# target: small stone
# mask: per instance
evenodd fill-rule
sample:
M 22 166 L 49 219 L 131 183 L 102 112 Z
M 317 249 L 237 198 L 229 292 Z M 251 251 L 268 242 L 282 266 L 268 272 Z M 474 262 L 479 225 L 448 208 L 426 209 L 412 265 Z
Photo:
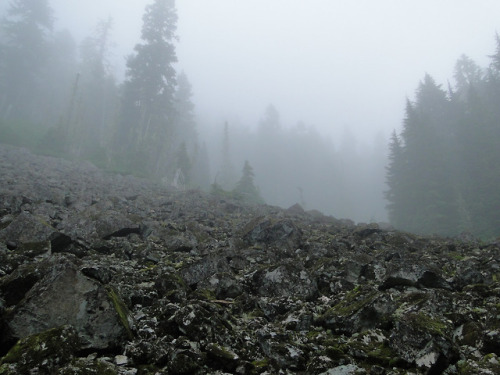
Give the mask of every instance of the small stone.
M 114 359 L 114 363 L 118 366 L 123 366 L 128 364 L 128 357 L 124 355 L 116 355 Z

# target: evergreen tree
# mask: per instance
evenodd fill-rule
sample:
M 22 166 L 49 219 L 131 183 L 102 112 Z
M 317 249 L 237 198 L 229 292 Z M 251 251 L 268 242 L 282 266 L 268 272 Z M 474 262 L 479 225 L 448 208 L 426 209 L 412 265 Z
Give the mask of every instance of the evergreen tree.
M 194 159 L 192 164 L 192 168 L 191 179 L 193 187 L 198 188 L 205 190 L 208 190 L 211 182 L 210 177 L 210 163 L 208 151 L 205 143 L 202 143 L 200 148 L 197 144 L 194 154 Z
M 112 25 L 112 18 L 99 22 L 93 35 L 83 40 L 80 49 L 81 60 L 80 69 L 81 74 L 77 89 L 77 103 L 78 107 L 70 120 L 72 152 L 79 156 L 94 159 L 103 159 L 104 147 L 108 141 L 117 102 L 116 98 L 118 94 L 115 79 L 109 65 L 108 56 L 111 47 L 110 36 Z
M 224 127 L 223 141 L 222 148 L 222 162 L 218 178 L 215 183 L 223 189 L 233 189 L 235 180 L 234 175 L 234 168 L 231 159 L 230 145 L 229 134 L 229 126 L 227 122 L 225 122 Z
M 5 41 L 1 47 L 2 56 L 0 70 L 0 117 L 28 120 L 32 121 L 38 118 L 39 106 L 39 99 L 43 97 L 41 91 L 42 73 L 47 65 L 49 39 L 53 24 L 52 10 L 49 5 L 48 0 L 12 0 L 6 16 L 2 21 L 3 34 Z
M 61 122 L 62 120 L 61 116 L 65 113 L 69 104 L 68 101 L 71 91 L 71 87 L 78 70 L 77 51 L 77 45 L 71 33 L 67 30 L 63 30 L 55 33 L 49 45 L 49 54 L 47 67 L 43 76 L 42 87 L 42 96 L 39 101 L 43 101 L 44 114 L 43 115 L 45 128 L 51 127 Z
M 236 196 L 246 201 L 254 203 L 264 203 L 257 188 L 254 183 L 254 173 L 252 168 L 248 161 L 245 161 L 244 166 L 242 172 L 242 176 L 235 188 L 233 192 Z
M 387 168 L 387 172 L 386 176 L 388 189 L 385 193 L 385 196 L 388 202 L 387 208 L 390 222 L 399 227 L 405 226 L 405 221 L 406 211 L 405 203 L 407 199 L 405 195 L 406 190 L 404 184 L 403 174 L 405 171 L 405 159 L 403 147 L 400 138 L 394 130 L 389 146 L 389 162 Z
M 500 40 L 497 34 L 497 51 L 492 57 L 491 65 L 484 71 L 465 55 L 457 61 L 454 75 L 456 83 L 449 91 L 449 98 L 428 75 L 420 85 L 414 103 L 408 102 L 403 130 L 400 139 L 394 134 L 390 144 L 390 161 L 387 172 L 388 191 L 386 195 L 391 222 L 399 228 L 421 233 L 456 234 L 467 231 L 483 238 L 490 238 L 500 235 L 500 213 L 497 208 L 500 204 L 500 149 L 497 144 L 500 136 Z
M 462 93 L 467 94 L 468 90 L 472 87 L 476 86 L 480 84 L 482 80 L 483 74 L 482 70 L 472 59 L 465 55 L 462 55 L 457 62 L 455 66 L 454 78 L 456 83 L 456 90 Z
M 494 73 L 497 78 L 500 72 L 500 36 L 497 32 L 495 35 L 496 45 L 496 49 L 494 54 L 490 56 L 492 60 L 491 63 L 490 70 Z
M 182 142 L 177 152 L 176 157 L 176 174 L 181 174 L 183 179 L 182 184 L 184 187 L 190 185 L 190 180 L 192 164 L 187 151 L 186 144 Z
M 387 195 L 393 199 L 391 210 L 392 218 L 396 220 L 394 224 L 403 229 L 419 233 L 430 233 L 451 234 L 457 227 L 457 203 L 452 168 L 455 161 L 453 129 L 450 103 L 445 93 L 430 76 L 426 75 L 418 88 L 415 103 L 407 103 L 406 117 L 402 134 L 404 149 L 398 149 L 397 142 L 393 140 L 391 159 L 397 158 L 397 153 L 404 156 L 402 161 L 392 165 L 388 178 L 392 185 Z M 403 192 L 404 199 L 396 199 Z M 394 173 L 399 174 L 399 178 L 395 178 Z
M 163 156 L 170 154 L 164 151 L 172 148 L 171 139 L 173 132 L 172 126 L 174 119 L 174 99 L 176 84 L 176 73 L 173 65 L 177 60 L 174 43 L 176 36 L 177 15 L 174 0 L 156 0 L 146 7 L 141 34 L 142 43 L 135 45 L 135 54 L 130 57 L 127 62 L 126 80 L 123 89 L 122 107 L 115 147 L 120 155 L 127 155 L 130 161 L 130 150 L 134 155 L 136 168 L 145 169 L 151 174 L 160 174 L 164 164 L 168 162 Z
M 179 143 L 185 142 L 186 144 L 192 146 L 187 149 L 192 149 L 197 141 L 196 124 L 194 112 L 195 107 L 192 101 L 192 87 L 185 72 L 181 72 L 177 78 L 177 87 L 173 100 L 174 106 L 176 142 Z

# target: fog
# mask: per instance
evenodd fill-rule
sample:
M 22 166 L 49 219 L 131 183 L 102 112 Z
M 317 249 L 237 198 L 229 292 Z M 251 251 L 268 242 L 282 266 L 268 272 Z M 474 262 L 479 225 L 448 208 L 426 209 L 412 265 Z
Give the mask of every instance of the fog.
M 178 18 L 176 50 L 178 62 L 174 64 L 177 72 L 184 72 L 191 83 L 198 145 L 206 145 L 210 183 L 220 179 L 225 158 L 230 158 L 233 177 L 228 178 L 226 189 L 237 181 L 245 159 L 252 165 L 256 184 L 266 202 L 287 207 L 299 201 L 306 209 L 318 209 L 333 216 L 349 218 L 356 221 L 387 221 L 384 197 L 389 135 L 395 129 L 400 131 L 405 114 L 406 99 L 413 100 L 417 86 L 427 72 L 444 88 L 453 83 L 453 66 L 462 53 L 470 56 L 479 66 L 489 66 L 489 57 L 495 50 L 495 33 L 499 26 L 500 2 L 493 0 L 402 1 L 398 0 L 360 1 L 313 0 L 309 1 L 273 0 L 232 1 L 228 0 L 185 0 L 176 2 Z M 116 81 L 124 80 L 126 59 L 139 41 L 144 7 L 153 1 L 85 0 L 50 0 L 54 13 L 56 30 L 68 30 L 78 44 L 93 33 L 99 21 L 112 17 L 111 46 L 108 56 Z M 4 12 L 8 4 L 3 2 L 0 11 Z
M 464 53 L 483 66 L 494 49 L 494 35 L 499 26 L 500 2 L 492 0 L 469 1 L 465 0 L 423 1 L 336 1 L 322 0 L 302 1 L 276 0 L 270 1 L 189 0 L 177 1 L 179 42 L 177 48 L 180 69 L 186 72 L 193 86 L 194 99 L 199 115 L 219 122 L 231 116 L 250 126 L 257 124 L 267 106 L 271 103 L 279 109 L 285 123 L 290 124 L 303 121 L 339 138 L 347 126 L 358 136 L 372 138 L 380 129 L 387 133 L 401 125 L 406 97 L 411 95 L 426 72 L 446 86 L 455 61 Z M 112 37 L 116 45 L 113 51 L 113 61 L 117 70 L 123 74 L 125 58 L 138 41 L 144 7 L 149 1 L 88 0 L 83 3 L 75 0 L 52 0 L 59 28 L 69 27 L 76 39 L 80 39 L 90 34 L 98 21 L 111 16 L 114 20 Z

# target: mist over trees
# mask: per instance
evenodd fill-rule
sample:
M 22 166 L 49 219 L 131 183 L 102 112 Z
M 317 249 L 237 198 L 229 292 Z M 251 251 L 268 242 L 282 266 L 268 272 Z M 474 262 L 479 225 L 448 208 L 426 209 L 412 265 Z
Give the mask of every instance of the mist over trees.
M 29 2 L 21 0 L 16 0 L 11 2 L 6 15 L 2 21 L 2 34 L 0 83 L 1 94 L 0 101 L 0 109 L 2 117 L 19 118 L 30 120 L 36 119 L 40 110 L 40 99 L 43 93 L 45 72 L 50 56 L 50 37 L 53 25 L 53 18 L 52 11 L 47 0 L 43 0 L 36 2 Z
M 230 119 L 221 121 L 217 127 L 209 127 L 207 119 L 197 117 L 193 99 L 193 88 L 176 55 L 178 16 L 174 0 L 151 0 L 144 10 L 140 39 L 127 57 L 125 77 L 121 78 L 110 62 L 113 51 L 113 18 L 101 20 L 90 35 L 77 43 L 69 30 L 54 30 L 55 14 L 48 1 L 12 0 L 0 18 L 0 141 L 25 146 L 42 153 L 70 158 L 84 159 L 110 171 L 147 177 L 180 189 L 201 189 L 256 203 L 261 202 L 288 208 L 298 202 L 306 209 L 316 209 L 336 217 L 368 222 L 390 221 L 395 227 L 413 232 L 453 235 L 466 231 L 487 238 L 500 235 L 500 166 L 498 141 L 500 134 L 500 41 L 497 36 L 497 49 L 491 57 L 491 65 L 483 69 L 465 55 L 456 62 L 454 84 L 444 89 L 427 74 L 418 87 L 414 100 L 408 100 L 402 130 L 388 137 L 381 132 L 368 143 L 359 141 L 344 124 L 339 124 L 335 118 L 329 119 L 331 127 L 344 127 L 344 136 L 334 139 L 325 136 L 306 122 L 284 123 L 279 109 L 271 104 L 263 109 L 259 124 L 246 124 Z M 383 127 L 375 122 L 371 128 Z
M 335 140 L 320 134 L 315 128 L 302 122 L 292 125 L 282 123 L 280 113 L 276 107 L 269 105 L 263 112 L 260 122 L 256 127 L 246 127 L 239 124 L 226 123 L 211 131 L 218 136 L 213 138 L 210 145 L 216 182 L 226 190 L 232 190 L 237 184 L 238 176 L 236 167 L 244 164 L 245 160 L 249 160 L 255 175 L 254 182 L 266 203 L 287 207 L 299 202 L 305 209 L 315 209 L 334 216 L 363 222 L 384 221 L 386 217 L 383 192 L 386 188 L 384 175 L 387 156 L 386 141 L 384 136 L 380 136 L 369 146 L 357 142 L 354 136 L 346 128 L 344 137 L 335 144 Z
M 445 90 L 427 74 L 417 88 L 415 100 L 407 102 L 406 115 L 401 133 L 393 133 L 390 145 L 390 160 L 387 173 L 388 189 L 386 193 L 390 220 L 396 227 L 418 233 L 434 233 L 444 235 L 456 235 L 462 232 L 467 232 L 483 238 L 492 238 L 500 234 L 500 145 L 500 38 L 496 35 L 497 48 L 489 67 L 481 68 L 465 55 L 456 62 L 454 76 L 456 85 Z

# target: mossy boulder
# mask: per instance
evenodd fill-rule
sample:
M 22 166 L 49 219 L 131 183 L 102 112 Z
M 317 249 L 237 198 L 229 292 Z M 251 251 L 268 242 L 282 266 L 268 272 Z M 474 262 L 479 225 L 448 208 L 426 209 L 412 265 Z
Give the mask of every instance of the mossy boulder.
M 33 369 L 37 369 L 42 373 L 55 373 L 57 368 L 68 362 L 72 357 L 81 347 L 81 342 L 75 329 L 71 326 L 64 326 L 53 328 L 43 332 L 29 336 L 18 341 L 0 361 L 0 374 L 13 368 L 17 371 L 18 374 L 28 373 Z
M 205 348 L 206 353 L 209 360 L 214 363 L 215 367 L 219 367 L 227 371 L 234 371 L 238 365 L 240 358 L 235 352 L 228 348 L 219 345 L 214 343 L 209 343 Z
M 14 338 L 21 338 L 29 336 L 63 325 L 72 325 L 81 337 L 83 348 L 99 350 L 107 350 L 119 347 L 123 344 L 124 340 L 131 337 L 127 311 L 116 292 L 112 289 L 107 289 L 98 282 L 83 275 L 80 271 L 80 261 L 73 256 L 56 254 L 34 267 L 37 271 L 33 274 L 38 276 L 28 283 L 19 281 L 24 288 L 24 298 L 15 305 L 6 318 L 6 325 Z M 32 274 L 27 266 L 26 271 L 26 277 Z

